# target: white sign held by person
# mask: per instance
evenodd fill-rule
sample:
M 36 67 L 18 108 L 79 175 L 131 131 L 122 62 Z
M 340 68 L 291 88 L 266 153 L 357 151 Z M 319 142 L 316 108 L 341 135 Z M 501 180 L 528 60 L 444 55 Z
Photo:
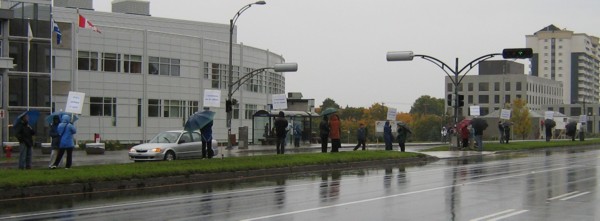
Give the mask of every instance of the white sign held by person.
M 83 106 L 85 98 L 85 93 L 80 92 L 70 91 L 68 95 L 68 97 L 66 105 L 65 112 L 69 113 L 80 114 L 82 113 Z
M 203 106 L 206 107 L 220 107 L 221 101 L 220 103 L 221 97 L 221 91 L 219 90 L 213 90 L 205 89 L 204 91 Z
M 470 116 L 480 116 L 480 106 L 470 106 Z
M 272 94 L 272 99 L 273 109 L 278 110 L 283 110 L 287 109 L 287 101 L 286 94 L 274 94 L 273 96 Z
M 397 110 L 396 108 L 388 108 L 387 117 L 386 119 L 391 121 L 395 121 L 396 120 Z
M 511 110 L 509 109 L 503 109 L 501 110 L 500 119 L 510 120 L 511 116 Z
M 554 119 L 554 111 L 545 111 L 544 118 L 545 119 Z

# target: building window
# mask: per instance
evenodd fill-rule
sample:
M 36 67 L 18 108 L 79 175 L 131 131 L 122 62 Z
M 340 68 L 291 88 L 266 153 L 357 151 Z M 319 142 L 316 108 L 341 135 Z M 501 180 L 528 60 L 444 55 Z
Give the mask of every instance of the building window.
M 233 119 L 238 119 L 240 118 L 239 114 L 240 116 L 240 107 L 239 103 L 236 103 L 236 104 L 232 106 L 233 116 L 232 115 Z
M 494 103 L 496 104 L 500 104 L 500 95 L 494 95 Z
M 161 100 L 155 99 L 149 99 L 148 102 L 148 117 L 161 117 Z
M 447 92 L 452 92 L 453 90 L 453 84 L 451 83 L 447 83 Z
M 90 116 L 116 116 L 116 107 L 117 105 L 116 98 L 106 97 L 90 97 Z
M 98 54 L 97 52 L 79 51 L 78 54 L 78 70 L 83 70 L 98 71 Z
M 511 87 L 510 82 L 505 82 L 505 91 L 510 91 L 511 89 Z
M 246 108 L 245 113 L 245 118 L 243 119 L 252 119 L 252 118 L 254 114 L 258 109 L 257 110 L 257 105 L 253 104 L 246 104 L 245 107 Z
M 467 98 L 467 104 L 473 104 L 474 103 L 473 100 L 473 95 L 468 95 Z
M 199 111 L 199 102 L 197 101 L 188 101 L 188 115 L 191 115 Z
M 489 102 L 489 95 L 480 95 L 478 96 L 479 102 L 479 104 L 488 104 Z
M 479 91 L 489 91 L 489 83 L 487 82 L 480 82 L 478 86 L 479 86 Z
M 473 91 L 473 83 L 468 83 L 468 91 Z
M 158 57 L 149 57 L 149 74 L 156 75 L 176 76 L 180 76 L 180 61 L 179 59 L 175 59 Z
M 138 99 L 137 110 L 137 126 L 140 127 L 142 126 L 142 99 Z
M 184 106 L 184 101 L 176 100 L 164 100 L 164 117 L 181 117 L 183 116 Z
M 500 82 L 495 82 L 494 85 L 494 91 L 500 91 Z
M 102 71 L 109 72 L 120 72 L 120 54 L 110 53 L 102 53 Z
M 124 72 L 127 73 L 141 73 L 142 65 L 142 57 L 138 55 L 131 55 L 125 54 L 124 57 Z
M 507 103 L 511 103 L 511 100 L 510 95 L 505 95 L 504 101 L 505 105 Z
M 516 91 L 521 91 L 522 90 L 522 86 L 521 82 L 516 82 Z

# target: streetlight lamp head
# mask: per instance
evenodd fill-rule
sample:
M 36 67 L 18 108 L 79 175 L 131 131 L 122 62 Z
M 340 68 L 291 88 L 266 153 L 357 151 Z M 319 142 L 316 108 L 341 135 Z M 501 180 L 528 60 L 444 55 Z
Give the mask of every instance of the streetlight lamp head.
M 296 63 L 283 63 L 279 64 L 275 64 L 273 68 L 275 72 L 296 72 L 298 68 L 298 64 Z
M 392 52 L 388 52 L 386 56 L 387 61 L 409 61 L 413 60 L 414 55 L 412 51 L 396 51 Z
M 264 1 L 258 1 L 253 4 L 261 5 L 265 5 L 267 3 Z

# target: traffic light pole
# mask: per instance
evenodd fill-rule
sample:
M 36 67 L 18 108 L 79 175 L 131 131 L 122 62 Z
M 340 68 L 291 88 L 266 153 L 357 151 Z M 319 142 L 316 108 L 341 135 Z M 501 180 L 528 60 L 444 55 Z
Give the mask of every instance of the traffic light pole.
M 447 64 L 436 58 L 431 56 L 415 54 L 414 57 L 419 57 L 433 63 L 442 69 L 452 81 L 454 88 L 454 99 L 455 101 L 453 106 L 454 110 L 454 124 L 455 132 L 458 133 L 457 128 L 458 121 L 459 99 L 458 88 L 462 80 L 470 70 L 471 70 L 481 62 L 503 54 L 499 53 L 494 53 L 485 55 L 473 60 L 466 65 L 459 69 L 459 59 L 456 57 L 454 69 L 450 68 Z M 460 142 L 457 138 L 456 144 L 456 148 L 460 148 Z

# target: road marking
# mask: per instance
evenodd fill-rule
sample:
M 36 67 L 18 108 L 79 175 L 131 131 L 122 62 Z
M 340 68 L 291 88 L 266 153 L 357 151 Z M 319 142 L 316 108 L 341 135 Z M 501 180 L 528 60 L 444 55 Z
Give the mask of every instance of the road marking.
M 515 216 L 526 212 L 529 210 L 519 210 L 521 211 L 517 211 L 503 216 L 497 217 L 493 219 L 488 220 L 490 221 L 495 221 L 499 220 L 513 216 Z
M 578 194 L 568 197 L 561 199 L 563 201 L 577 197 L 587 194 L 591 193 L 588 191 L 586 192 L 585 192 Z
M 510 209 L 508 210 L 503 211 L 496 213 L 492 214 L 482 217 L 474 219 L 469 220 L 472 221 L 476 221 L 483 220 L 493 217 L 500 215 L 502 215 L 506 213 L 509 213 L 514 211 L 514 209 Z
M 259 217 L 244 219 L 241 221 L 249 221 L 265 219 L 290 215 L 326 209 L 345 206 L 350 205 L 357 204 L 391 198 L 427 192 L 450 188 L 465 185 L 483 183 L 498 180 L 517 177 L 530 175 L 528 173 L 523 173 L 501 177 L 489 179 L 481 180 L 459 184 L 444 186 L 433 188 L 416 191 L 397 194 L 386 196 L 350 202 L 321 207 L 317 207 L 309 209 L 300 210 L 270 215 Z M 559 167 L 561 168 L 550 169 L 538 172 L 547 172 L 567 169 L 570 167 Z M 518 211 L 518 214 L 522 213 L 522 211 Z
M 579 191 L 575 191 L 573 192 L 572 192 L 561 195 L 547 199 L 549 201 L 565 197 L 575 194 L 579 193 Z

